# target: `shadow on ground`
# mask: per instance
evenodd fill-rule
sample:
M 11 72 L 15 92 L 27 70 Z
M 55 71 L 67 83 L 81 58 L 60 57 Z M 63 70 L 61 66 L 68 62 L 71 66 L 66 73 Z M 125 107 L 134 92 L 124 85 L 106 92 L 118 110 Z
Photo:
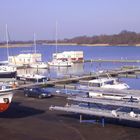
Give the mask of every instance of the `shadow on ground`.
M 46 111 L 42 110 L 41 110 L 25 106 L 21 105 L 20 102 L 12 102 L 9 108 L 5 112 L 1 112 L 0 114 L 0 118 L 9 118 L 7 119 L 12 118 L 22 118 L 31 116 L 35 115 L 42 114 Z
M 123 120 L 115 119 L 105 118 L 105 122 L 104 120 L 105 125 L 108 124 L 123 125 L 121 126 L 131 127 L 140 128 L 140 122 L 132 121 Z M 101 124 L 102 121 L 100 117 L 87 115 L 84 115 L 82 116 L 83 120 L 87 120 L 87 122 L 92 122 L 90 120 L 95 120 L 95 122 L 93 121 L 94 123 Z M 57 114 L 58 117 L 62 117 L 74 119 L 76 120 L 77 118 L 77 121 L 80 121 L 80 114 L 65 114 L 61 113 L 63 114 Z

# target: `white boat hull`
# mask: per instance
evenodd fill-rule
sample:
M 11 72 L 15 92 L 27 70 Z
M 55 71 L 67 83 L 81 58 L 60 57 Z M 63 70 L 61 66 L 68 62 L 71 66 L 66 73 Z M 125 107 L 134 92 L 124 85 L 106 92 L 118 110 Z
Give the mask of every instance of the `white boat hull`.
M 7 110 L 9 106 L 12 101 L 13 95 L 15 93 L 12 92 L 14 88 L 15 87 L 13 87 L 9 85 L 8 85 L 4 86 L 6 85 L 1 85 L 0 94 L 0 112 L 3 112 Z
M 49 79 L 45 76 L 34 74 L 26 74 L 22 75 L 17 75 L 17 80 L 27 81 L 38 82 L 42 82 L 47 80 Z
M 42 63 L 43 64 L 38 63 L 40 64 L 30 64 L 31 69 L 32 68 L 41 69 L 47 69 L 48 68 L 48 64 Z
M 13 94 L 12 92 L 10 92 L 6 93 L 0 94 L 0 112 L 3 112 L 7 110 L 12 100 Z
M 58 61 L 51 61 L 53 62 L 49 62 L 47 63 L 51 66 L 62 67 L 70 67 L 74 64 L 72 62 L 64 61 L 65 62 L 61 61 L 56 62 Z
M 0 78 L 15 78 L 17 73 L 17 71 L 16 67 L 4 65 L 5 66 L 0 66 Z

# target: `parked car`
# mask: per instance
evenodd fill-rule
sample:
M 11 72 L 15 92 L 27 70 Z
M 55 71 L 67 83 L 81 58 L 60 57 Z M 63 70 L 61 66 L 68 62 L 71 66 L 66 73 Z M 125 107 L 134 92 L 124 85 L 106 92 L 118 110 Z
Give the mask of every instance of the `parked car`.
M 51 92 L 48 91 L 44 88 L 34 87 L 32 88 L 25 88 L 24 91 L 24 95 L 27 97 L 33 97 L 41 99 L 44 98 L 51 97 L 52 96 Z

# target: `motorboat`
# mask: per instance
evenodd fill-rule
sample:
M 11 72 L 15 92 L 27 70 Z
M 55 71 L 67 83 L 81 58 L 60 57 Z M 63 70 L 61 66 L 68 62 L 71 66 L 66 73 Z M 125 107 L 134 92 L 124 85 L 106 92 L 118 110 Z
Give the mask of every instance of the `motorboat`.
M 37 62 L 29 65 L 30 68 L 43 69 L 47 69 L 48 68 L 48 64 L 44 62 Z
M 13 66 L 7 65 L 0 65 L 0 78 L 15 78 L 17 74 L 17 68 Z
M 122 90 L 123 89 L 127 89 L 130 87 L 125 83 L 121 82 L 116 78 L 100 78 L 98 79 L 90 80 L 88 83 L 88 87 L 90 88 L 91 87 L 95 87 L 108 88 Z
M 130 88 L 129 85 L 125 84 L 127 83 L 120 82 L 117 78 L 113 78 L 109 77 L 111 78 L 103 78 L 95 79 L 88 81 L 87 85 L 80 85 L 79 84 L 78 89 L 91 89 L 91 90 L 97 87 L 98 88 L 113 89 L 118 90 L 129 89 Z
M 10 105 L 10 103 L 12 102 L 13 94 L 15 93 L 11 92 L 17 87 L 13 84 L 14 85 L 2 83 L 0 85 L 0 112 L 3 112 L 7 110 Z
M 27 81 L 36 82 L 43 82 L 49 79 L 46 77 L 47 76 L 36 74 L 20 74 L 22 75 L 17 75 L 17 80 Z
M 50 62 L 48 62 L 49 66 L 63 67 L 71 67 L 73 64 L 73 62 L 66 60 L 53 60 Z

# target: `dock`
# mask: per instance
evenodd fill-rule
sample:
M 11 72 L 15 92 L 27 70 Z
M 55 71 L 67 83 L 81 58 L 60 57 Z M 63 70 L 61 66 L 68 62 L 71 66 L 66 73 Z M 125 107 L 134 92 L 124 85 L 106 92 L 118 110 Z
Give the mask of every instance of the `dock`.
M 45 85 L 49 85 L 62 84 L 66 84 L 75 82 L 79 82 L 81 80 L 85 80 L 96 79 L 98 77 L 107 77 L 108 75 L 113 77 L 116 76 L 116 77 L 120 74 L 130 74 L 130 73 L 132 74 L 136 72 L 140 71 L 140 68 L 133 68 L 129 69 L 124 69 L 110 70 L 104 71 L 101 73 L 97 72 L 85 74 L 81 75 L 83 76 L 69 75 L 69 77 L 63 78 L 50 79 L 50 81 L 35 83 L 33 83 L 26 85 L 26 81 L 25 80 L 25 84 L 20 86 L 22 89 L 22 87 L 31 86 L 37 86 L 45 84 Z
M 84 60 L 84 63 L 89 62 L 106 62 L 119 63 L 140 63 L 140 60 L 137 60 L 133 59 L 135 60 L 125 59 L 111 59 L 113 60 L 109 59 L 90 59 L 88 60 Z

